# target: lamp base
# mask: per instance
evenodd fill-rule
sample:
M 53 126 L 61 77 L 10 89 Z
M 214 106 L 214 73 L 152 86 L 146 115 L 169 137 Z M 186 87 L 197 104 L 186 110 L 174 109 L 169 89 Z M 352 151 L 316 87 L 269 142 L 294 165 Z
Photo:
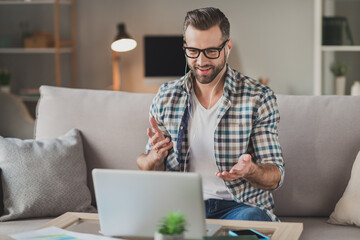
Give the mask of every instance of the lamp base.
M 119 63 L 120 59 L 119 54 L 118 52 L 113 51 L 113 59 L 112 63 L 113 73 L 113 90 L 116 91 L 120 91 L 120 74 Z

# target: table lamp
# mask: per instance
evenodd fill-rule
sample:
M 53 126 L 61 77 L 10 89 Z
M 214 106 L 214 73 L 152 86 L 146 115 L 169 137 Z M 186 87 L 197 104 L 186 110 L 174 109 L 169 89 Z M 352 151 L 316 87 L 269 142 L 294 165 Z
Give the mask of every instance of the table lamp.
M 118 61 L 119 61 L 119 52 L 125 52 L 129 51 L 133 49 L 137 46 L 137 42 L 133 39 L 130 36 L 125 30 L 125 24 L 123 23 L 119 23 L 117 27 L 118 28 L 118 32 L 115 38 L 115 39 L 111 45 L 111 49 L 113 50 L 113 62 L 112 60 L 113 68 L 113 90 L 119 91 L 120 89 L 120 73 Z

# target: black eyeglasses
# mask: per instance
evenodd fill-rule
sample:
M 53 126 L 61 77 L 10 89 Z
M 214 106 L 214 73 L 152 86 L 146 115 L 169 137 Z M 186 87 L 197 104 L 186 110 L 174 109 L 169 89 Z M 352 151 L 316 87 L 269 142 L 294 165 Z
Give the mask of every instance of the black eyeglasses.
M 205 56 L 206 57 L 210 59 L 215 59 L 219 58 L 220 54 L 220 53 L 226 45 L 226 44 L 229 40 L 229 39 L 225 41 L 224 41 L 221 46 L 220 48 L 211 48 L 201 49 L 190 47 L 183 47 L 186 56 L 190 58 L 198 58 L 201 52 L 203 52 Z

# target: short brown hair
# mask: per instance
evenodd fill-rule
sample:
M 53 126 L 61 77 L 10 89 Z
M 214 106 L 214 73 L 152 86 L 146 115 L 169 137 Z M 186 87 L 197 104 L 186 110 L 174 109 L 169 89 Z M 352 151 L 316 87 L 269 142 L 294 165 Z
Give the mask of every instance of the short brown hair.
M 220 29 L 221 30 L 223 39 L 225 40 L 229 39 L 230 35 L 230 24 L 226 16 L 219 9 L 211 7 L 206 7 L 208 8 L 201 8 L 197 9 L 187 12 L 184 23 L 184 30 L 183 34 L 185 39 L 185 32 L 189 25 L 191 25 L 197 29 L 202 30 L 207 30 L 216 25 L 219 25 Z

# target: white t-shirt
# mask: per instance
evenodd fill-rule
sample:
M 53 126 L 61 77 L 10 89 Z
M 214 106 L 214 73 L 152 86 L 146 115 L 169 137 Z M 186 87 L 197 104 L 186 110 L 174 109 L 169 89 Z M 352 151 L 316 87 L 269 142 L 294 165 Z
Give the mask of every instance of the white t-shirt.
M 214 174 L 219 171 L 216 164 L 214 148 L 214 134 L 217 124 L 218 109 L 221 101 L 221 97 L 218 101 L 211 109 L 207 109 L 202 106 L 192 90 L 192 110 L 188 126 L 190 150 L 190 171 L 199 173 L 202 177 L 203 191 L 204 200 L 211 199 L 233 200 L 232 196 L 227 190 L 224 181 Z

